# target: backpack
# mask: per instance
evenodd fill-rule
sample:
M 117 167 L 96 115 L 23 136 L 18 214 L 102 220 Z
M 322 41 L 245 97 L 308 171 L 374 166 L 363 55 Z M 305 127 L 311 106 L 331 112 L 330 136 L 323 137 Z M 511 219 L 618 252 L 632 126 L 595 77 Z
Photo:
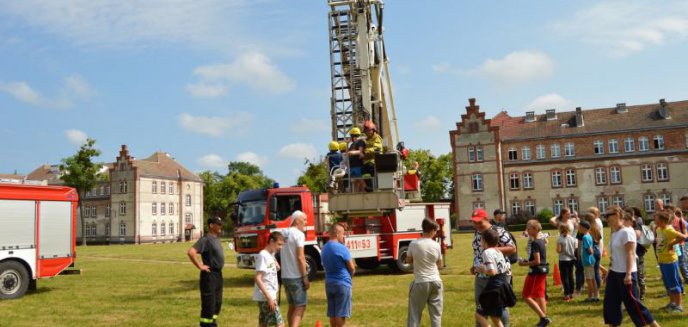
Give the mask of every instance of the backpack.
M 643 246 L 643 247 L 647 248 L 655 242 L 655 236 L 652 230 L 649 226 L 643 225 L 640 226 L 640 232 L 641 230 L 640 236 L 637 241 L 639 245 Z

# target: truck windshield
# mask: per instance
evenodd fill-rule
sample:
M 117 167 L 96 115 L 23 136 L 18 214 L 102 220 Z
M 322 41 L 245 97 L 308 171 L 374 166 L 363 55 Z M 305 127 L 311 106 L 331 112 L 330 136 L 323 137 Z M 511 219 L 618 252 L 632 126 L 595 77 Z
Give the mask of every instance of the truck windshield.
M 250 225 L 259 224 L 263 222 L 266 209 L 266 201 L 249 201 L 247 202 L 243 202 L 238 208 L 238 222 L 239 226 L 246 225 Z

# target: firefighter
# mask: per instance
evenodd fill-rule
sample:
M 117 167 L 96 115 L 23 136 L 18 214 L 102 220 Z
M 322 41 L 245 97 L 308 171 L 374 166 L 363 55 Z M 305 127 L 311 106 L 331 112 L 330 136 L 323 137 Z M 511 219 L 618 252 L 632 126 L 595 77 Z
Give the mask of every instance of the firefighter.
M 344 154 L 348 150 L 348 146 L 347 142 L 342 141 L 340 142 L 339 143 L 339 149 L 340 153 Z
M 365 178 L 366 190 L 369 192 L 373 190 L 371 178 L 375 176 L 375 153 L 382 153 L 383 149 L 382 140 L 381 136 L 377 133 L 375 124 L 371 120 L 367 120 L 364 124 L 364 133 L 366 134 L 364 160 L 362 170 L 363 177 Z
M 333 168 L 338 167 L 340 164 L 342 160 L 342 153 L 339 152 L 339 143 L 336 141 L 331 141 L 328 146 L 329 150 L 327 154 L 328 164 L 328 172 L 331 173 Z
M 217 326 L 217 320 L 221 307 L 222 302 L 223 282 L 222 270 L 224 263 L 224 254 L 221 241 L 219 237 L 223 227 L 224 223 L 219 217 L 213 217 L 208 219 L 208 233 L 200 239 L 189 249 L 187 253 L 191 261 L 200 271 L 201 314 L 200 321 L 200 326 Z M 200 254 L 202 259 L 202 264 L 198 259 L 198 254 Z

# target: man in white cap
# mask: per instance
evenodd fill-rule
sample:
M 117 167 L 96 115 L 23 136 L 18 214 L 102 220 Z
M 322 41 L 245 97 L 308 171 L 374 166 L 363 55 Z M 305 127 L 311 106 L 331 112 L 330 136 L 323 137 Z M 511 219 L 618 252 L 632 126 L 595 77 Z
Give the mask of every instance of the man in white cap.
M 307 273 L 306 263 L 304 250 L 305 240 L 305 228 L 307 217 L 305 213 L 299 210 L 295 210 L 291 216 L 291 227 L 281 230 L 285 240 L 284 248 L 281 251 L 281 269 L 282 282 L 285 287 L 288 302 L 289 306 L 287 316 L 287 320 L 290 327 L 298 327 L 304 315 L 307 303 L 307 291 L 310 285 Z

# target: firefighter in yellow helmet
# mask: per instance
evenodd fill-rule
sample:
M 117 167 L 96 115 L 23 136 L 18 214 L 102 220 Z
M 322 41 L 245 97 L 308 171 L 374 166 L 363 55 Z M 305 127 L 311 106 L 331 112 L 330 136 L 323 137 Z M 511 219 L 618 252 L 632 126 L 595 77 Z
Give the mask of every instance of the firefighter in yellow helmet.
M 326 156 L 328 161 L 328 174 L 331 172 L 334 167 L 338 167 L 340 164 L 342 160 L 342 153 L 338 152 L 339 148 L 339 143 L 336 141 L 331 141 L 328 146 L 329 150 L 329 151 Z

